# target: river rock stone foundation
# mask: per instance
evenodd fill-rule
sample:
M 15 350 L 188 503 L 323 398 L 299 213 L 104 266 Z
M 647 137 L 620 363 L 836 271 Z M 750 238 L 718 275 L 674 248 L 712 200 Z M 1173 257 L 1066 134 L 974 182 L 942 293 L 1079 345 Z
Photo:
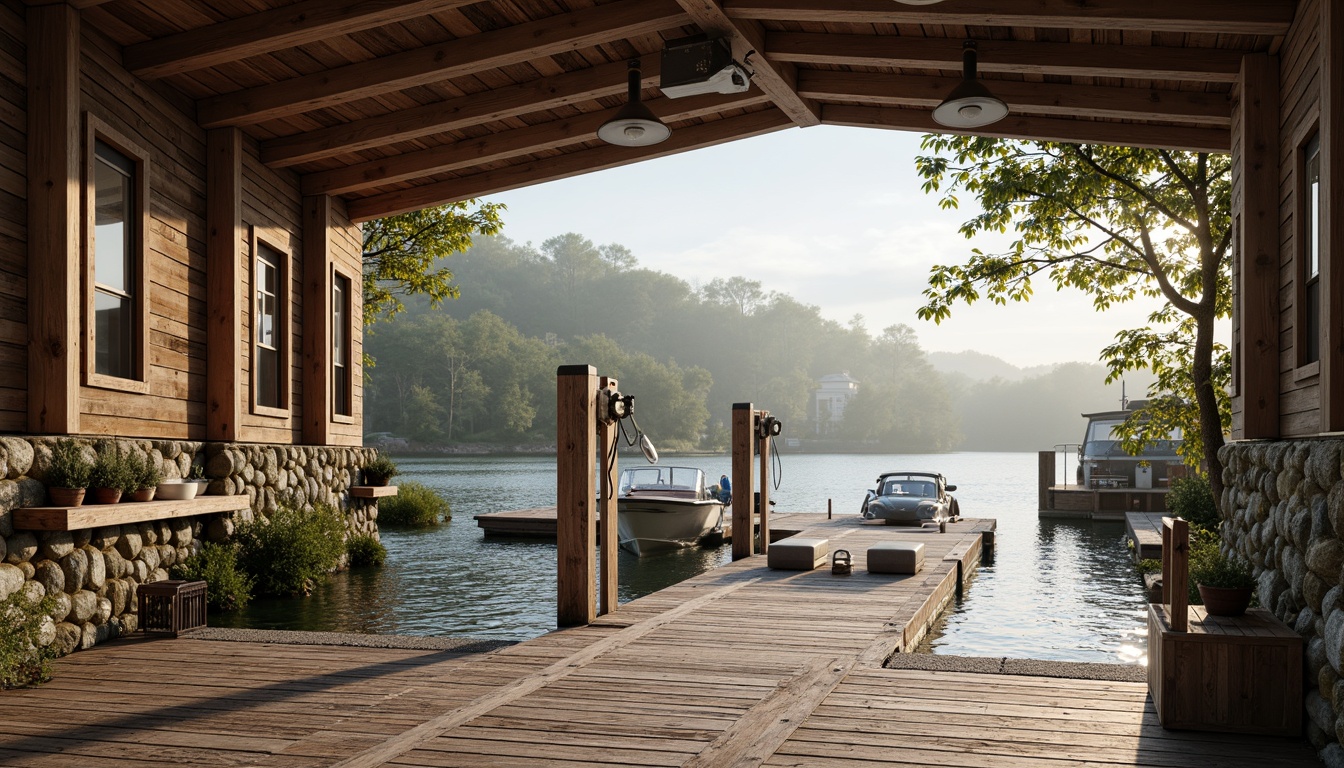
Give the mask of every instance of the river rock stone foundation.
M 1304 701 L 1307 736 L 1327 766 L 1344 768 L 1344 611 L 1344 484 L 1341 480 L 1341 458 L 1344 454 L 1344 440 L 1323 439 L 1286 441 L 1229 443 L 1221 451 L 1225 488 L 1221 504 L 1226 516 L 1222 529 L 1224 546 L 1253 564 L 1259 602 L 1304 638 L 1306 650 Z
M 358 482 L 360 470 L 377 455 L 371 448 L 205 443 L 186 441 L 76 439 L 92 460 L 96 444 L 112 441 L 123 453 L 136 452 L 160 466 L 164 479 L 186 477 L 199 465 L 210 482 L 209 495 L 247 495 L 249 510 L 64 532 L 15 530 L 12 510 L 48 504 L 44 479 L 56 437 L 0 437 L 0 600 L 22 590 L 35 600 L 50 594 L 56 603 L 42 639 L 63 655 L 137 630 L 138 588 L 142 584 L 168 579 L 171 566 L 198 552 L 203 541 L 227 541 L 237 523 L 272 514 L 283 502 L 306 508 L 321 502 L 343 511 L 349 533 L 378 536 L 377 507 L 373 500 L 351 499 L 347 490 Z

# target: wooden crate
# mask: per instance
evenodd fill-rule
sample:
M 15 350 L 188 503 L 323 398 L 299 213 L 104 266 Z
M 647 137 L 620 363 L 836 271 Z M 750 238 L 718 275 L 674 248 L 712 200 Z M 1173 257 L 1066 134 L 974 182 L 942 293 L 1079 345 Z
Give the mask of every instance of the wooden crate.
M 1150 604 L 1148 627 L 1148 684 L 1161 723 L 1166 728 L 1300 737 L 1302 729 L 1303 671 L 1303 639 L 1264 609 L 1254 608 L 1241 617 L 1208 616 L 1201 605 L 1187 608 L 1187 632 L 1172 630 L 1168 606 Z
M 207 581 L 166 580 L 140 585 L 138 591 L 139 628 L 147 634 L 170 634 L 175 637 L 183 632 L 206 626 L 206 597 Z

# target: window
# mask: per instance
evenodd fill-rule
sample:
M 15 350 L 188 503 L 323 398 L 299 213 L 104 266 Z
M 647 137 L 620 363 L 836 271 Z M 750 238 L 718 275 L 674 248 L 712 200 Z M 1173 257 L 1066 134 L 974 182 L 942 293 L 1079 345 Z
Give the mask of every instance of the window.
M 254 248 L 256 256 L 253 278 L 254 352 L 254 400 L 257 407 L 280 409 L 284 407 L 284 386 L 283 341 L 286 334 L 283 328 L 281 303 L 286 293 L 282 290 L 285 258 L 283 254 L 259 241 Z
M 1301 328 L 1298 338 L 1299 346 L 1299 366 L 1319 361 L 1320 354 L 1321 317 L 1320 270 L 1321 211 L 1320 202 L 1320 141 L 1318 132 L 1302 148 L 1302 184 L 1300 250 L 1302 290 L 1300 294 L 1301 306 L 1298 317 Z
M 83 323 L 85 349 L 83 360 L 85 385 L 136 392 L 148 392 L 146 356 L 148 325 L 148 280 L 145 264 L 148 186 L 148 158 L 93 115 L 86 115 L 85 157 Z
M 349 278 L 335 273 L 333 283 L 332 305 L 333 381 L 333 411 L 335 415 L 348 416 L 353 415 L 351 376 L 351 345 L 350 332 L 351 310 L 351 282 Z

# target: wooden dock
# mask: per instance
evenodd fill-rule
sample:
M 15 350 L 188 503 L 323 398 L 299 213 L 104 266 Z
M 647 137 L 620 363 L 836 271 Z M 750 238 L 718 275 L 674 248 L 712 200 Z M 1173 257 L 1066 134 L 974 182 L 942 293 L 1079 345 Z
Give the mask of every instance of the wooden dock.
M 1146 559 L 1161 559 L 1162 553 L 1161 519 L 1169 513 L 1161 512 L 1146 513 L 1132 512 L 1126 515 L 1126 537 L 1131 545 L 1131 553 L 1135 561 Z
M 17 768 L 122 767 L 374 768 L 378 766 L 896 766 L 1094 768 L 1125 766 L 1317 766 L 1317 759 L 1303 741 L 1163 731 L 1141 684 L 889 669 L 881 666 L 890 655 L 913 647 L 979 558 L 982 532 L 994 522 L 969 520 L 949 526 L 947 532 L 868 525 L 847 519 L 818 522 L 806 529 L 855 554 L 855 573 L 769 571 L 760 556 L 740 560 L 630 603 L 591 625 L 561 630 L 491 653 L 255 644 L 189 638 L 112 642 L 58 661 L 55 680 L 37 689 L 4 692 L 5 727 L 0 729 L 0 764 Z M 864 568 L 866 547 L 886 539 L 922 541 L 926 549 L 926 568 L 916 576 L 869 575 Z

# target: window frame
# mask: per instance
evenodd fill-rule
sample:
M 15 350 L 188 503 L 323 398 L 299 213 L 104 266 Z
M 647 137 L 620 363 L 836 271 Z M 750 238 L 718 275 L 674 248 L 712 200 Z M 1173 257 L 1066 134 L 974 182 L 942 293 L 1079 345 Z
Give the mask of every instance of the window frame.
M 291 416 L 291 398 L 293 373 L 292 347 L 291 304 L 293 296 L 292 275 L 293 250 L 279 244 L 280 238 L 261 233 L 254 225 L 250 231 L 249 256 L 248 390 L 250 412 L 254 415 L 288 420 Z M 278 355 L 277 370 L 279 374 L 278 391 L 279 406 L 269 406 L 258 403 L 258 342 L 257 335 L 259 264 L 262 246 L 279 255 L 277 267 L 276 320 L 277 351 Z
M 331 311 L 328 317 L 331 385 L 331 399 L 330 418 L 334 423 L 351 424 L 355 422 L 354 405 L 354 303 L 355 279 L 333 264 L 330 282 Z M 344 279 L 346 287 L 343 298 L 343 307 L 345 318 L 344 349 L 337 348 L 336 323 L 337 304 L 335 295 L 337 283 Z M 344 403 L 337 403 L 336 384 L 339 376 L 344 376 L 346 396 Z M 338 360 L 343 354 L 345 358 L 342 365 L 338 366 Z
M 150 279 L 148 274 L 149 184 L 152 163 L 147 152 L 91 113 L 85 111 L 83 173 L 82 250 L 81 319 L 84 350 L 81 356 L 84 386 L 141 394 L 149 393 L 149 385 Z M 132 335 L 132 379 L 97 372 L 96 325 L 96 162 L 96 146 L 100 141 L 133 163 L 135 175 L 133 182 L 135 212 L 133 218 L 136 230 L 132 239 L 130 259 L 133 271 L 131 283 L 134 287 L 132 316 L 134 324 Z
M 1293 336 L 1294 381 L 1302 380 L 1319 374 L 1321 356 L 1323 352 L 1321 341 L 1324 329 L 1323 302 L 1326 297 L 1319 293 L 1321 286 L 1320 263 L 1326 255 L 1318 252 L 1317 271 L 1314 278 L 1307 275 L 1312 239 L 1308 231 L 1307 212 L 1310 202 L 1307 181 L 1309 158 L 1306 151 L 1315 141 L 1317 158 L 1323 157 L 1320 139 L 1320 121 L 1317 113 L 1307 119 L 1294 137 L 1293 179 L 1294 201 L 1293 235 L 1294 251 L 1293 261 L 1294 289 Z M 1315 318 L 1316 342 L 1316 359 L 1309 359 L 1309 346 L 1306 333 L 1311 325 L 1307 304 L 1307 291 L 1313 279 L 1318 291 L 1318 304 Z M 1322 225 L 1319 206 L 1311 218 L 1311 223 L 1319 230 Z

